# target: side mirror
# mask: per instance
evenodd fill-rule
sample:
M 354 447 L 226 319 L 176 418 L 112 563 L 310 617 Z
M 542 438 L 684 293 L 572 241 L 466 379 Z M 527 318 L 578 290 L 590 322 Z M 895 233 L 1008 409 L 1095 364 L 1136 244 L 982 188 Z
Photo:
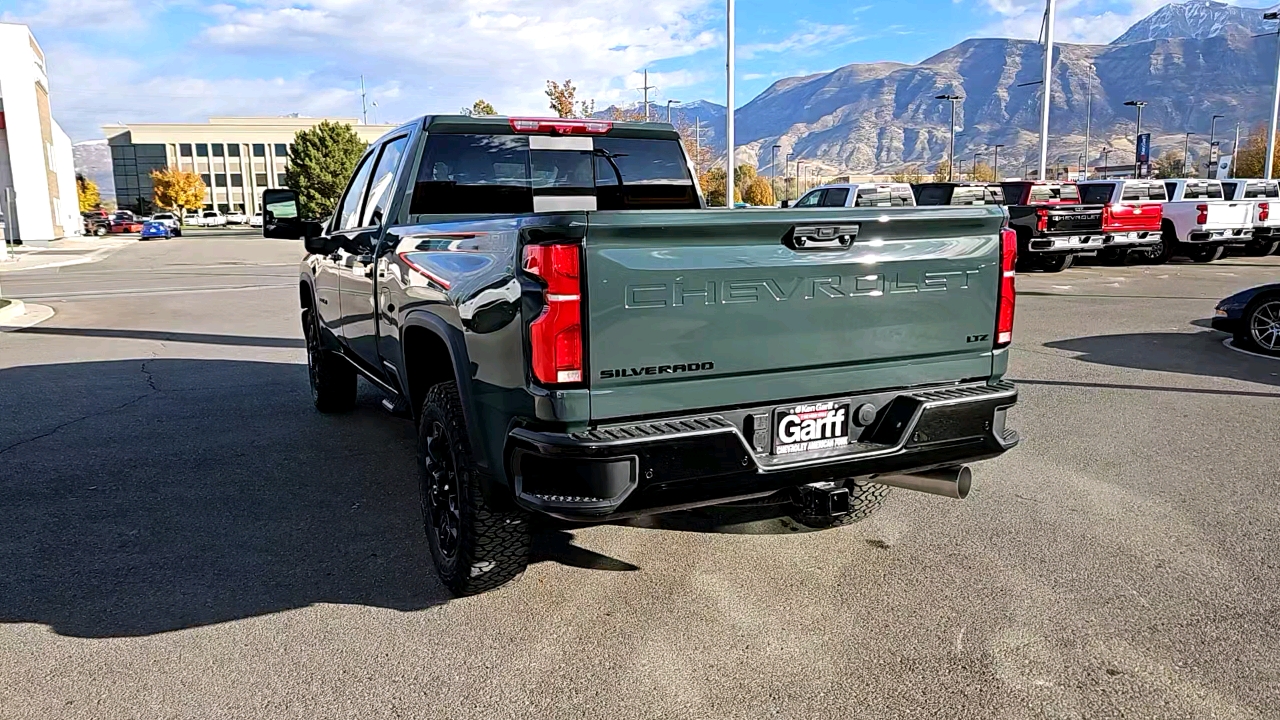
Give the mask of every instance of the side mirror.
M 781 202 L 780 207 L 782 208 L 786 208 L 790 207 L 790 202 L 789 200 L 783 199 Z
M 262 200 L 263 210 L 263 236 L 267 238 L 286 239 L 303 239 L 320 234 L 321 230 L 318 223 L 305 221 L 300 218 L 300 206 L 297 192 L 290 189 L 266 189 L 263 194 Z

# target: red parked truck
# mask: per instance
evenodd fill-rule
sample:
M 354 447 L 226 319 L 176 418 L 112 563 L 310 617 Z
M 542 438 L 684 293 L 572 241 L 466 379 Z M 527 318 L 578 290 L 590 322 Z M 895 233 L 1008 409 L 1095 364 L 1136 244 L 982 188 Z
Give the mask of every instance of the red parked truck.
M 1077 184 L 1083 204 L 1103 206 L 1102 223 L 1104 246 L 1098 253 L 1099 260 L 1111 264 L 1123 264 L 1133 255 L 1140 255 L 1145 258 L 1164 256 L 1162 233 L 1163 204 L 1167 199 L 1166 191 L 1161 181 L 1146 179 L 1112 179 L 1081 182 Z

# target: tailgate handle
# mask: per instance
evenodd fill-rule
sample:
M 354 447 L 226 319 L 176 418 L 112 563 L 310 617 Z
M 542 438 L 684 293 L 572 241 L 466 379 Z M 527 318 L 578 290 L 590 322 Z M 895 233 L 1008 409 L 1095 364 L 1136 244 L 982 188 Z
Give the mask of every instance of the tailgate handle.
M 840 251 L 848 248 L 856 241 L 859 230 L 859 223 L 845 224 L 796 225 L 782 239 L 783 244 L 794 250 L 801 251 Z

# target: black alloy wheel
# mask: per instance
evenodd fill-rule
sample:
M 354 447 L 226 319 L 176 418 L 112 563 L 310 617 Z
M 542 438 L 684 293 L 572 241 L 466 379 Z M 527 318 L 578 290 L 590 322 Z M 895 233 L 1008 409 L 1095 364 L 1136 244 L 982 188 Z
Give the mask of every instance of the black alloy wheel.
M 443 426 L 439 421 L 432 421 L 425 443 L 423 460 L 425 469 L 421 499 L 423 513 L 428 522 L 428 528 L 434 535 L 439 552 L 446 558 L 453 559 L 457 554 L 461 521 L 460 498 L 457 464 Z

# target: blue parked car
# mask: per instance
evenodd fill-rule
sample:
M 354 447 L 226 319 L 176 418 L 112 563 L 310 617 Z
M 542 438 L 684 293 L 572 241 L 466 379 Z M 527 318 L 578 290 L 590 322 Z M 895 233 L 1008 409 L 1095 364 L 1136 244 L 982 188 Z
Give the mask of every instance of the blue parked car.
M 150 220 L 144 223 L 141 232 L 142 239 L 155 238 L 163 238 L 167 239 L 173 237 L 173 231 L 166 222 Z
M 1233 334 L 1233 344 L 1238 348 L 1280 356 L 1280 283 L 1270 283 L 1245 290 L 1221 300 L 1216 307 L 1212 325 L 1216 329 Z

